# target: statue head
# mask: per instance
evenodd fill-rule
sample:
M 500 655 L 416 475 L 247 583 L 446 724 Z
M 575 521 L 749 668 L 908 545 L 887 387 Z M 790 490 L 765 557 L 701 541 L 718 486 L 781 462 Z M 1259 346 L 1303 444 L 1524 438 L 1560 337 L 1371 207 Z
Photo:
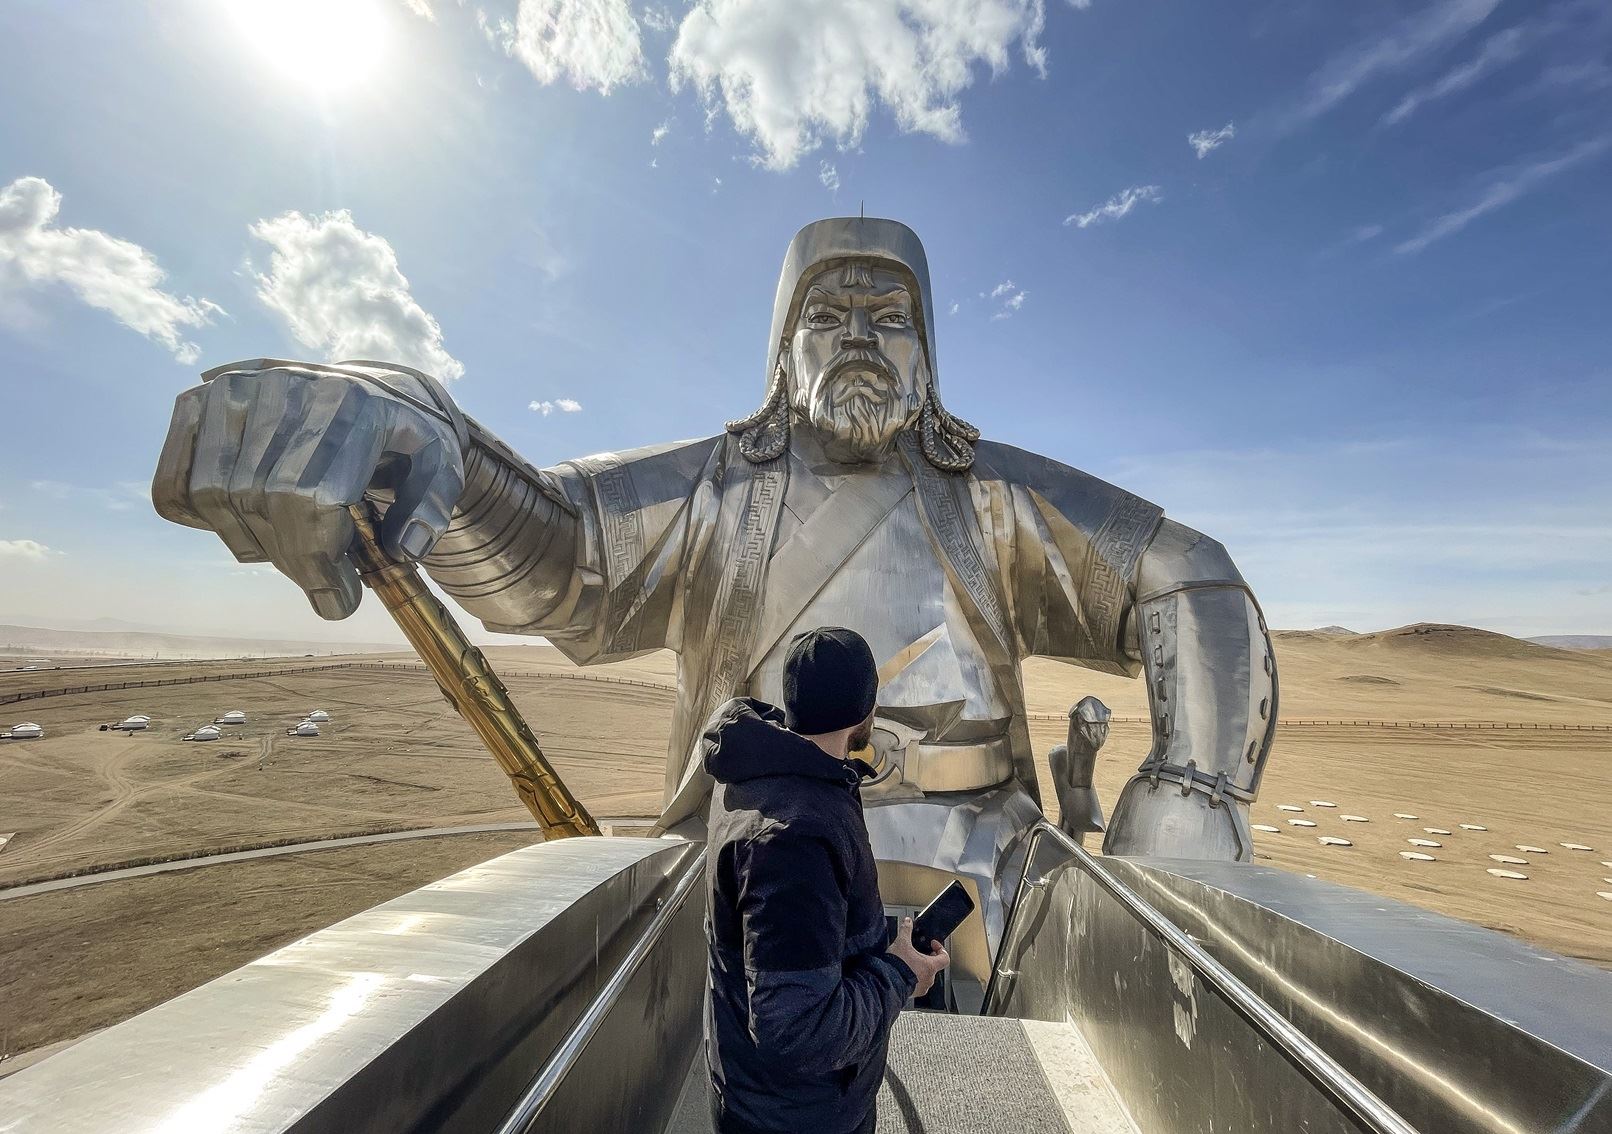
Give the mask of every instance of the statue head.
M 818 432 L 829 455 L 845 461 L 875 460 L 886 454 L 904 430 L 913 432 L 926 459 L 946 471 L 962 471 L 971 466 L 978 430 L 946 412 L 939 400 L 935 364 L 932 299 L 923 247 L 909 227 L 888 219 L 840 218 L 815 222 L 798 232 L 787 251 L 776 299 L 768 357 L 769 382 L 764 403 L 757 412 L 726 427 L 739 435 L 741 452 L 751 461 L 775 460 L 788 447 L 792 424 L 801 423 Z
M 1106 741 L 1110 727 L 1111 711 L 1102 701 L 1092 695 L 1081 699 L 1070 711 L 1070 740 L 1086 747 L 1093 753 L 1097 752 Z

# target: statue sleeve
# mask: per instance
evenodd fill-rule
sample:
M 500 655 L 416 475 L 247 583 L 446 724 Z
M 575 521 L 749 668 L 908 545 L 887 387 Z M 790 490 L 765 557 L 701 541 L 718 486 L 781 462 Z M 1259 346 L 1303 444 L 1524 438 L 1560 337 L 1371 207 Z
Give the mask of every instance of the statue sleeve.
M 1018 469 L 1000 469 L 1010 462 L 993 451 L 992 468 L 1004 475 L 981 478 L 989 500 L 981 512 L 988 529 L 1013 531 L 1011 541 L 990 540 L 1011 561 L 1002 565 L 1023 655 L 1056 658 L 1103 672 L 1134 676 L 1139 664 L 1125 646 L 1125 620 L 1135 596 L 1138 563 L 1163 517 L 1158 506 L 1072 468 L 1017 450 L 1007 452 Z
M 531 467 L 505 447 L 476 430 L 466 463 L 467 487 L 448 533 L 425 561 L 428 571 L 450 596 L 492 631 L 544 636 L 577 664 L 617 660 L 674 644 L 676 598 L 695 489 L 706 475 L 718 438 L 584 458 L 541 470 Z

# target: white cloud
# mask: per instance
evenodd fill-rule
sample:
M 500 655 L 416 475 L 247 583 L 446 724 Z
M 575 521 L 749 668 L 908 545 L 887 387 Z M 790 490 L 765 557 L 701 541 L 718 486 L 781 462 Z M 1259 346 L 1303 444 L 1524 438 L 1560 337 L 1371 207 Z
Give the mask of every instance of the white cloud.
M 840 187 L 840 178 L 834 165 L 825 160 L 820 163 L 819 178 L 822 184 L 832 193 L 837 192 Z
M 638 28 L 626 0 L 521 0 L 513 23 L 507 19 L 497 21 L 498 45 L 523 64 L 544 86 L 564 78 L 579 90 L 594 89 L 607 95 L 613 87 L 638 82 L 647 77 Z
M 1292 129 L 1323 115 L 1374 78 L 1405 69 L 1463 37 L 1492 13 L 1501 0 L 1442 0 L 1395 24 L 1385 35 L 1332 57 L 1313 75 L 1302 100 L 1285 115 L 1284 128 Z
M 435 16 L 429 0 L 400 0 L 404 7 L 417 16 L 431 22 L 435 22 Z
M 1606 135 L 1582 143 L 1559 157 L 1532 163 L 1495 182 L 1472 204 L 1462 209 L 1441 215 L 1414 236 L 1397 245 L 1394 250 L 1402 255 L 1418 253 L 1435 242 L 1458 232 L 1475 220 L 1522 197 L 1547 180 L 1603 153 L 1612 143 L 1612 135 Z
M 1507 29 L 1490 37 L 1474 57 L 1447 72 L 1435 81 L 1410 91 L 1382 120 L 1384 125 L 1391 126 L 1402 122 L 1425 103 L 1444 98 L 1470 87 L 1490 71 L 1515 59 L 1522 53 L 1526 32 L 1522 26 Z
M 1103 221 L 1121 219 L 1130 213 L 1139 202 L 1157 203 L 1163 199 L 1160 187 L 1156 185 L 1145 185 L 1126 188 L 1103 203 L 1085 212 L 1072 214 L 1064 219 L 1064 226 L 1073 225 L 1082 229 Z
M 949 314 L 955 316 L 959 313 L 960 307 L 960 302 L 955 301 L 950 305 Z
M 1189 144 L 1193 149 L 1200 160 L 1207 156 L 1212 151 L 1236 136 L 1235 123 L 1229 121 L 1224 127 L 1217 130 L 1203 130 L 1192 133 L 1188 137 Z
M 251 225 L 251 234 L 272 248 L 268 272 L 254 275 L 259 299 L 284 320 L 293 336 L 302 345 L 337 359 L 365 358 L 409 364 L 444 380 L 461 377 L 465 366 L 445 351 L 440 324 L 414 300 L 391 245 L 384 238 L 359 229 L 346 209 L 313 216 L 294 211 Z
M 658 33 L 664 33 L 669 31 L 676 25 L 676 19 L 665 6 L 652 5 L 645 8 L 642 14 L 643 25 Z
M 671 123 L 667 120 L 653 129 L 651 136 L 651 142 L 652 146 L 658 146 L 661 141 L 666 137 L 669 132 Z
M 980 298 L 992 301 L 995 308 L 990 317 L 993 321 L 1010 318 L 1013 314 L 1022 308 L 1026 298 L 1026 292 L 1009 279 L 994 287 L 988 294 L 982 292 Z M 952 313 L 956 315 L 958 305 L 954 303 Z
M 44 562 L 49 556 L 62 554 L 32 539 L 16 539 L 14 540 L 0 540 L 0 559 L 15 559 L 36 562 Z
M 183 338 L 183 328 L 205 326 L 224 311 L 211 301 L 171 295 L 158 287 L 166 276 L 151 253 L 140 246 L 94 229 L 63 228 L 53 224 L 62 203 L 61 194 L 40 177 L 21 177 L 0 190 L 0 291 L 12 277 L 34 285 L 63 284 L 88 306 L 108 312 L 122 324 L 163 345 L 180 363 L 191 364 L 199 357 L 199 346 Z
M 557 411 L 564 413 L 576 413 L 582 410 L 582 405 L 574 399 L 566 398 L 559 398 L 551 400 L 534 400 L 529 402 L 528 409 L 546 417 Z
M 951 143 L 964 140 L 959 99 L 981 64 L 994 75 L 1007 70 L 1015 45 L 1033 70 L 1045 74 L 1046 52 L 1039 42 L 1045 19 L 1044 0 L 819 0 L 804 11 L 796 4 L 773 0 L 699 0 L 683 20 L 669 58 L 672 87 L 691 84 L 703 95 L 712 114 L 720 102 L 738 132 L 756 143 L 758 161 L 771 169 L 788 169 L 828 138 L 845 147 L 858 145 L 876 104 L 886 108 L 902 131 L 926 133 Z

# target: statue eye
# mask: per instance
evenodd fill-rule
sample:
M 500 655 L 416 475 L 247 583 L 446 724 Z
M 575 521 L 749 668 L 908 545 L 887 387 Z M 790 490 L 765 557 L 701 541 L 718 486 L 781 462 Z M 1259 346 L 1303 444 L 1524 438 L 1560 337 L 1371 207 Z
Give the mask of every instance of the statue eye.
M 878 319 L 879 324 L 896 327 L 902 327 L 907 326 L 909 322 L 909 318 L 905 313 L 897 311 L 888 313 Z
M 808 313 L 806 322 L 811 325 L 821 327 L 838 325 L 840 320 L 836 314 L 827 310 L 818 310 Z

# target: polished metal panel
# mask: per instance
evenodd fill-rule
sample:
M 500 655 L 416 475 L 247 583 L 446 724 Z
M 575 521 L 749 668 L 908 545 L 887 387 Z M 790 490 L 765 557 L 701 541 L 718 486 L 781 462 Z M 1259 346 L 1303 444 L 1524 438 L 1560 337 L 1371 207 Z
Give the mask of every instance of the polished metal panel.
M 667 839 L 564 839 L 504 855 L 338 923 L 0 1081 L 0 1131 L 394 1131 L 412 1129 L 485 1132 L 503 1119 L 606 982 L 699 854 L 699 846 Z M 679 1077 L 697 1040 L 701 964 L 700 903 L 684 903 L 676 927 L 661 939 L 668 949 L 620 1001 L 633 1018 L 606 1041 L 616 1060 L 643 1070 L 680 1058 Z
M 1178 860 L 1088 859 L 1064 837 L 1042 827 L 997 965 L 986 1011 L 1076 1023 L 1144 1130 L 1216 1129 L 1289 1130 L 1322 1120 L 1303 1108 L 1319 1089 L 1315 1075 L 1286 1079 L 1296 1065 L 1259 1040 L 1250 1015 L 1239 1011 L 1188 954 L 1206 955 L 1265 1011 L 1288 1023 L 1372 1096 L 1418 1130 L 1445 1132 L 1594 1131 L 1612 1129 L 1612 976 L 1479 928 L 1364 893 L 1263 867 Z
M 659 900 L 656 914 L 499 1127 L 497 1134 L 528 1134 L 535 1131 L 614 1130 L 658 1130 L 669 1121 L 683 1077 L 679 1055 L 690 1056 L 700 1048 L 704 949 L 703 902 L 690 896 L 701 892 L 707 857 L 704 847 L 683 870 L 672 893 Z M 666 1025 L 651 1034 L 646 1029 L 657 1022 Z
M 1612 1131 L 1612 974 L 1490 930 L 1354 889 L 1263 866 L 1156 860 L 1112 861 L 1110 868 L 1420 1129 L 1439 1132 Z
M 241 560 L 269 560 L 298 583 L 325 617 L 344 617 L 359 600 L 357 577 L 345 557 L 354 532 L 347 506 L 366 498 L 385 509 L 379 543 L 393 559 L 418 560 L 451 597 L 493 630 L 544 635 L 581 665 L 671 648 L 680 666 L 660 828 L 699 836 L 711 787 L 697 757 L 702 726 L 726 698 L 746 694 L 779 700 L 779 663 L 792 632 L 825 622 L 856 627 L 873 646 L 883 677 L 879 717 L 904 729 L 898 771 L 869 810 L 895 809 L 869 826 L 928 816 L 912 799 L 956 809 L 996 793 L 1040 804 L 1018 664 L 1029 656 L 1051 657 L 1114 674 L 1148 669 L 1156 740 L 1143 773 L 1126 786 L 1106 826 L 1110 853 L 1248 858 L 1247 813 L 1276 719 L 1274 663 L 1253 601 L 1220 544 L 1162 518 L 1159 507 L 1057 461 L 988 440 L 940 405 L 933 295 L 921 241 L 899 221 L 840 217 L 805 226 L 789 245 L 776 293 L 760 409 L 715 437 L 577 459 L 538 471 L 459 410 L 441 384 L 416 371 L 367 362 L 326 365 L 258 359 L 219 368 L 179 398 L 152 489 L 158 511 L 177 522 L 214 529 Z M 1003 855 L 1026 825 L 1014 809 L 987 840 Z M 945 854 L 946 839 L 887 839 L 913 856 Z M 1001 859 L 973 878 L 1001 880 Z M 941 868 L 938 856 L 898 860 Z
M 1209 954 L 1062 831 L 1043 823 L 1030 837 L 1021 905 L 1015 909 L 1014 937 L 1004 948 L 987 997 L 987 1012 L 1052 1019 L 1001 1007 L 1029 1001 L 1066 999 L 1073 994 L 1065 969 L 1062 988 L 1048 988 L 1033 968 L 1026 972 L 1024 951 L 1016 947 L 1050 928 L 1045 921 L 1033 921 L 1035 906 L 1053 904 L 1046 888 L 1074 875 L 1091 881 L 1104 898 L 1130 918 L 1144 940 L 1140 968 L 1133 951 L 1128 967 L 1117 953 L 1106 958 L 1114 992 L 1147 1020 L 1149 1007 L 1169 1002 L 1175 1040 L 1189 1053 L 1198 1042 L 1193 1061 L 1205 1066 L 1256 1057 L 1266 1085 L 1277 1085 L 1283 1066 L 1300 1076 L 1273 1097 L 1227 1099 L 1208 1095 L 1209 1108 L 1193 1113 L 1202 1103 L 1180 1098 L 1126 1099 L 1132 1115 L 1144 1116 L 1143 1128 L 1154 1129 L 1149 1118 L 1163 1121 L 1160 1130 L 1226 1127 L 1239 1130 L 1359 1129 L 1378 1134 L 1416 1134 L 1415 1129 Z M 1147 1048 L 1140 1070 L 1154 1086 L 1167 1084 L 1176 1093 L 1193 1090 L 1180 1079 L 1168 1083 L 1168 1048 L 1161 1054 L 1163 1013 L 1154 1025 L 1133 1030 L 1126 1054 Z M 1161 959 L 1168 976 L 1127 994 L 1127 980 L 1146 979 Z M 1150 943 L 1164 946 L 1148 966 Z M 1052 866 L 1037 852 L 1051 844 Z M 1131 1065 L 1109 1071 L 1124 1080 Z

